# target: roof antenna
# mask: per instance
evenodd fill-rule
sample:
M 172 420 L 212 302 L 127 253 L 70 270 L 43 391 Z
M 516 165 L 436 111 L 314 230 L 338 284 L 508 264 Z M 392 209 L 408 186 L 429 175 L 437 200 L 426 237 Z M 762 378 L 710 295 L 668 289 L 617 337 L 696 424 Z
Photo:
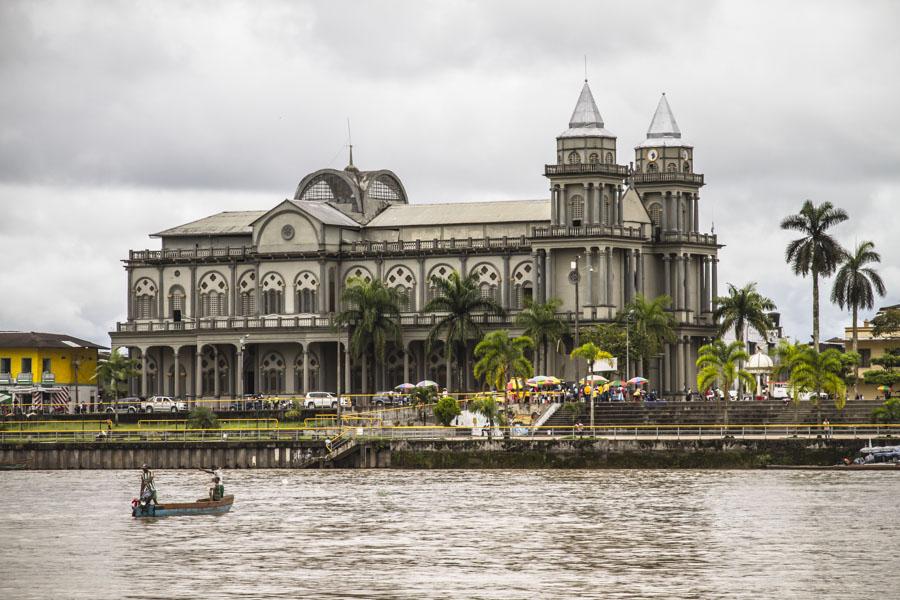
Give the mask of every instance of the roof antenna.
M 349 156 L 349 166 L 353 167 L 353 149 L 351 133 L 350 120 L 348 116 L 347 121 L 348 134 Z
M 587 58 L 585 53 L 584 58 L 584 80 L 586 84 L 588 82 L 587 69 Z

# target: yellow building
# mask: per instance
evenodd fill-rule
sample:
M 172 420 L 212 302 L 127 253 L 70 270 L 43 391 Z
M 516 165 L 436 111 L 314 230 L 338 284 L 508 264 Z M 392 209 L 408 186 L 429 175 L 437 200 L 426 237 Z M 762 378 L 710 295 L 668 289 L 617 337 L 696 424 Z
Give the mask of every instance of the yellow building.
M 858 391 L 867 399 L 873 399 L 877 397 L 884 398 L 884 393 L 877 390 L 875 385 L 867 384 L 863 381 L 863 375 L 866 371 L 883 369 L 878 365 L 872 364 L 872 360 L 883 356 L 888 349 L 900 348 L 900 332 L 876 337 L 872 334 L 874 327 L 869 320 L 865 320 L 857 327 L 858 337 L 858 350 L 861 359 L 858 371 Z M 844 342 L 847 352 L 852 349 L 853 328 L 848 325 L 845 330 Z M 879 313 L 892 309 L 899 309 L 900 305 L 881 307 Z
M 97 382 L 93 378 L 97 368 L 98 354 L 102 346 L 67 335 L 35 332 L 0 332 L 0 400 L 42 405 L 50 402 L 57 407 L 70 409 L 76 404 L 94 405 L 99 400 Z

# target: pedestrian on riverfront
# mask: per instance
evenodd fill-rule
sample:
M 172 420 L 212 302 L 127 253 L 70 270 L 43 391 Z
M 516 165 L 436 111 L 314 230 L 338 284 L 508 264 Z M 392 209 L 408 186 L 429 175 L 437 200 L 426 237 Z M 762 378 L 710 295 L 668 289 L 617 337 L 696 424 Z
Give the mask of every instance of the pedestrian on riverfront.
M 823 428 L 824 436 L 826 440 L 831 439 L 831 431 L 830 422 L 827 418 L 823 420 L 822 424 Z
M 148 465 L 143 463 L 142 468 L 140 493 L 139 496 L 144 504 L 148 504 L 152 501 L 154 505 L 158 505 L 157 494 L 153 474 Z

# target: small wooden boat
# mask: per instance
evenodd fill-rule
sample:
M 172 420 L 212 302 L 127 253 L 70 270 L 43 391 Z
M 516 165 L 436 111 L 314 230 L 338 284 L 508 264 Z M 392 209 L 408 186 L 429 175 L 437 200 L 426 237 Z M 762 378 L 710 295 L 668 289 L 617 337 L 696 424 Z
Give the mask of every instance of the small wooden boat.
M 813 465 L 768 465 L 766 469 L 783 470 L 804 470 L 827 471 L 896 471 L 900 472 L 900 464 L 896 463 L 869 463 L 867 464 L 842 464 L 825 466 Z
M 168 503 L 155 505 L 151 504 L 147 505 L 133 504 L 132 516 L 136 518 L 152 518 L 174 516 L 183 516 L 217 514 L 224 514 L 230 510 L 234 501 L 234 495 L 227 495 L 220 500 L 200 499 L 194 502 L 180 503 Z
M 6 464 L 0 464 L 0 471 L 15 470 L 22 470 L 27 469 L 27 463 L 8 463 Z

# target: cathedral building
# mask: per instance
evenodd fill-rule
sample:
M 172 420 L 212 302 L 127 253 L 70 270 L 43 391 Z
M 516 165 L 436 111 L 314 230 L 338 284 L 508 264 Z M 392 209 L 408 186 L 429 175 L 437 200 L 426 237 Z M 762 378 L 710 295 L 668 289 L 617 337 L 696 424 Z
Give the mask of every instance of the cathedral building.
M 635 146 L 633 158 L 619 156 L 616 136 L 607 129 L 586 81 L 566 130 L 557 137 L 555 162 L 544 167 L 550 190 L 550 199 L 432 204 L 410 203 L 400 178 L 390 170 L 362 171 L 352 164 L 342 170 L 321 169 L 302 178 L 293 196 L 264 211 L 224 212 L 153 234 L 162 241 L 159 250 L 131 250 L 125 263 L 128 285 L 127 319 L 111 333 L 113 347 L 126 347 L 140 362 L 142 375 L 133 382 L 133 393 L 144 396 L 159 394 L 181 397 L 229 397 L 252 393 L 291 395 L 320 390 L 372 393 L 363 382 L 373 380 L 378 390 L 428 378 L 455 389 L 456 376 L 449 379 L 441 345 L 428 348 L 425 340 L 438 315 L 422 311 L 435 292 L 430 282 L 454 272 L 477 273 L 482 294 L 495 298 L 507 311 L 506 317 L 482 317 L 484 329 L 503 328 L 516 332 L 515 317 L 528 301 L 562 300 L 561 317 L 584 327 L 612 321 L 635 294 L 671 296 L 678 337 L 650 362 L 649 384 L 673 399 L 695 384 L 697 348 L 716 334 L 712 314 L 717 284 L 717 238 L 699 231 L 700 190 L 705 178 L 695 171 L 694 147 L 683 138 L 664 94 L 660 100 L 644 140 Z M 375 374 L 365 374 L 347 350 L 347 333 L 332 326 L 344 286 L 352 278 L 377 279 L 405 292 L 406 305 L 402 307 L 402 344 L 389 348 Z M 550 374 L 573 379 L 576 367 L 567 357 L 571 339 L 550 358 Z M 470 364 L 465 366 L 467 386 L 474 390 Z M 640 374 L 641 365 L 634 363 L 628 372 Z M 575 266 L 580 277 L 569 277 Z

